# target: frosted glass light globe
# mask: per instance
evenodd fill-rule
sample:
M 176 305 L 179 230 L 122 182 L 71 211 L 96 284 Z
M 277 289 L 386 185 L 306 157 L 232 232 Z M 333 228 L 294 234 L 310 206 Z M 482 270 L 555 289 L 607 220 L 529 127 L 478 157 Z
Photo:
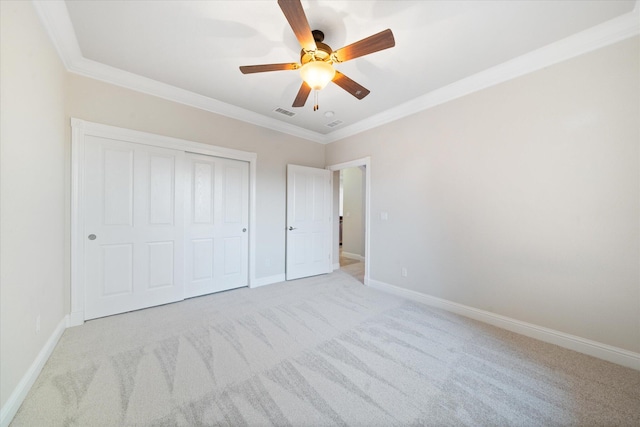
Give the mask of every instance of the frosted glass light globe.
M 300 69 L 300 74 L 303 80 L 314 90 L 321 90 L 335 77 L 335 70 L 330 63 L 321 61 L 313 61 L 303 65 Z

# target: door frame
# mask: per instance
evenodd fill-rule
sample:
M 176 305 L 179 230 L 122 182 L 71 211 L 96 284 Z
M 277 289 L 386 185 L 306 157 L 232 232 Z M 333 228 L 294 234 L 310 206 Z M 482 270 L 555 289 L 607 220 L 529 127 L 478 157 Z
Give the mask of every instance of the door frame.
M 84 255 L 85 245 L 84 226 L 85 222 L 84 199 L 84 185 L 85 181 L 84 158 L 85 136 L 94 136 L 193 153 L 249 162 L 249 249 L 248 260 L 249 266 L 248 287 L 252 287 L 256 284 L 255 273 L 256 233 L 256 179 L 257 153 L 243 151 L 160 135 L 91 122 L 71 117 L 71 193 L 70 254 L 71 267 L 70 284 L 70 307 L 69 326 L 76 326 L 84 323 L 85 288 L 84 277 Z
M 370 230 L 371 218 L 370 214 L 371 206 L 371 157 L 368 156 L 363 158 L 327 166 L 326 169 L 334 172 L 349 168 L 364 166 L 365 168 L 365 221 L 365 263 L 364 284 L 369 286 L 370 278 Z M 335 241 L 334 236 L 332 232 L 332 253 L 334 253 L 335 248 L 339 246 L 339 241 Z M 339 215 L 334 215 L 333 222 L 333 226 L 339 225 Z M 335 197 L 335 193 L 331 200 L 332 204 Z M 332 214 L 335 208 L 332 205 Z M 339 255 L 338 257 L 338 266 L 339 264 Z

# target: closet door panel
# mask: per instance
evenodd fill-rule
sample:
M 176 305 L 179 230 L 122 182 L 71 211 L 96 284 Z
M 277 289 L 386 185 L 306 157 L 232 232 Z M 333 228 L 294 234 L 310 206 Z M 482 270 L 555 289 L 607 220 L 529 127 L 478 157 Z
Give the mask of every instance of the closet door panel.
M 185 213 L 187 220 L 185 228 L 185 240 L 187 249 L 186 290 L 185 297 L 191 297 L 226 290 L 248 285 L 248 163 L 234 160 L 195 154 L 187 154 L 187 171 L 185 198 L 187 202 Z
M 181 170 L 184 152 L 95 136 L 87 136 L 85 143 L 84 168 L 86 172 L 84 194 L 86 216 L 84 233 L 87 239 L 84 246 L 85 320 L 177 301 L 183 299 L 183 216 L 182 193 Z

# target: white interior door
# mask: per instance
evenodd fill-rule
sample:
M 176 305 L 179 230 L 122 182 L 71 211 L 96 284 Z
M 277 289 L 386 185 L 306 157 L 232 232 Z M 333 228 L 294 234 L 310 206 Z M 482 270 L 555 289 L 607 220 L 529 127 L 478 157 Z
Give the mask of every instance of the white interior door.
M 86 213 L 85 228 L 85 320 L 162 304 L 183 299 L 183 235 L 182 172 L 184 152 L 93 136 L 87 136 L 85 148 L 85 192 L 84 196 Z
M 289 280 L 321 274 L 332 272 L 331 247 L 331 200 L 332 176 L 329 170 L 320 169 L 294 165 L 287 165 L 287 219 L 286 260 L 286 279 Z
M 186 271 L 185 298 L 231 289 L 248 285 L 248 268 L 249 170 L 247 162 L 195 154 L 187 154 L 187 168 L 185 192 L 185 219 Z

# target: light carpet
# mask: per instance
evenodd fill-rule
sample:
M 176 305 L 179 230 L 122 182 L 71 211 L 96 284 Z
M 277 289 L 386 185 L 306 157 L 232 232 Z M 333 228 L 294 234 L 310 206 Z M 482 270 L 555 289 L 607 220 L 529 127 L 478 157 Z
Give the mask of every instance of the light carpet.
M 361 261 L 346 259 L 348 258 L 340 257 L 340 270 L 345 273 L 353 277 L 364 285 L 365 263 Z M 343 263 L 343 259 L 350 261 L 350 262 Z
M 549 425 L 640 425 L 640 372 L 522 336 L 363 286 L 347 274 L 339 271 L 328 275 L 277 284 L 251 290 L 246 288 L 97 320 L 66 330 L 14 420 L 12 426 L 191 426 L 214 425 L 249 426 L 277 425 L 288 426 L 501 425 L 528 426 Z

